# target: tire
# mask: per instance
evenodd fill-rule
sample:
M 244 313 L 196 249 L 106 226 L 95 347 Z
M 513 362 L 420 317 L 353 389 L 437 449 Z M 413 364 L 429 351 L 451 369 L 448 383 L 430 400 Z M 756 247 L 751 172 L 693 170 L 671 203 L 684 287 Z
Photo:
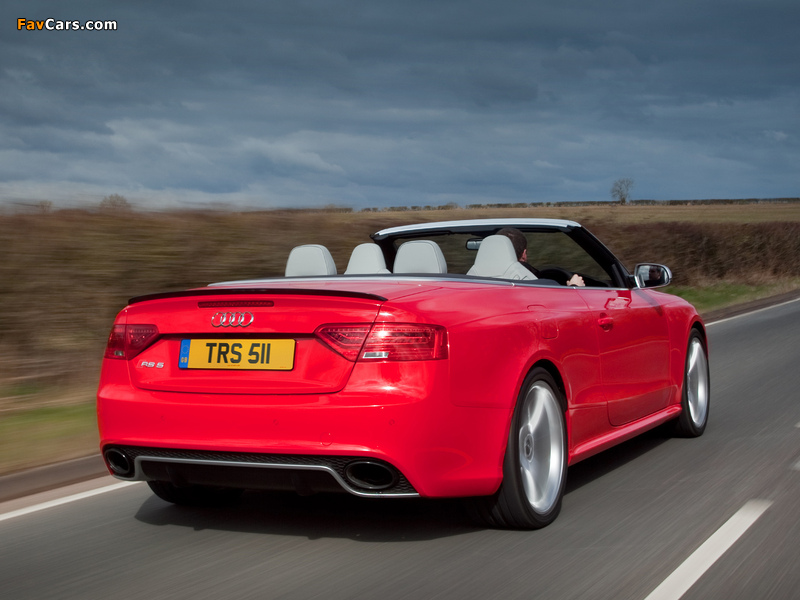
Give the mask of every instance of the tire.
M 553 522 L 560 512 L 567 474 L 567 440 L 563 399 L 552 376 L 545 369 L 537 368 L 529 373 L 521 389 L 512 420 L 504 462 L 503 480 L 497 493 L 492 496 L 471 499 L 470 512 L 483 523 L 493 527 L 524 529 L 539 529 Z
M 682 410 L 675 422 L 675 434 L 681 437 L 699 437 L 705 430 L 708 421 L 710 398 L 710 379 L 707 352 L 703 337 L 697 330 L 693 330 L 689 337 L 685 365 L 681 404 Z
M 242 495 L 243 490 L 235 488 L 223 488 L 199 485 L 178 486 L 166 481 L 147 481 L 149 486 L 156 496 L 168 502 L 179 505 L 204 507 L 223 506 L 234 502 Z

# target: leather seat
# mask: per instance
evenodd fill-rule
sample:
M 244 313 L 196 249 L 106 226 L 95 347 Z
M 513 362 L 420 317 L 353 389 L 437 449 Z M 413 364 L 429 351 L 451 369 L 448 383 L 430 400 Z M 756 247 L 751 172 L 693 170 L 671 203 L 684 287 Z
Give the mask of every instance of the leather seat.
M 447 272 L 446 260 L 438 244 L 429 240 L 416 240 L 403 243 L 398 250 L 395 260 L 393 272 L 397 274 L 402 273 L 421 273 L 442 274 Z
M 474 264 L 466 274 L 486 277 L 517 280 L 533 280 L 538 278 L 520 263 L 516 256 L 512 242 L 508 237 L 501 235 L 492 235 L 483 239 L 479 248 Z
M 330 252 L 325 246 L 314 244 L 298 246 L 292 249 L 287 260 L 285 272 L 286 277 L 314 276 L 337 275 L 337 270 L 334 261 Z
M 344 275 L 357 274 L 385 274 L 390 272 L 386 267 L 385 259 L 382 251 L 378 245 L 373 243 L 364 243 L 357 246 L 352 252 L 346 269 Z

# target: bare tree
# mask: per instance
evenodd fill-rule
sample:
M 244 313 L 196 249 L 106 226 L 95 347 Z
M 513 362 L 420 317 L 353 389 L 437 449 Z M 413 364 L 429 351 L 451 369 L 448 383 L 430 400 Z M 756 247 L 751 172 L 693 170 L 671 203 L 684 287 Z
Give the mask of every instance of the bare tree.
M 621 204 L 626 204 L 630 197 L 630 193 L 634 183 L 633 179 L 629 178 L 622 178 L 615 181 L 612 186 L 610 192 L 613 199 Z
M 105 211 L 114 212 L 126 212 L 130 211 L 132 207 L 128 201 L 124 196 L 117 194 L 113 194 L 105 197 L 100 204 L 100 209 Z

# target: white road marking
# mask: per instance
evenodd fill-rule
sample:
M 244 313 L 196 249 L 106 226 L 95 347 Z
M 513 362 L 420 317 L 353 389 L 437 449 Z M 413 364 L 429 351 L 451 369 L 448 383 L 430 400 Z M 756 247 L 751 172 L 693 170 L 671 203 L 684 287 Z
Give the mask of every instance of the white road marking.
M 775 308 L 780 307 L 800 301 L 800 298 L 796 298 L 779 304 L 770 306 L 752 311 L 744 313 L 727 318 L 719 320 L 714 321 L 706 324 L 707 327 L 715 325 L 743 317 L 752 315 L 761 312 Z
M 49 501 L 3 514 L 0 514 L 0 521 L 4 521 L 50 508 L 80 500 L 108 492 L 117 490 L 137 483 L 139 482 L 120 482 L 111 485 Z
M 747 503 L 723 525 L 694 552 L 654 590 L 645 600 L 679 600 L 694 584 L 747 530 L 769 507 L 773 502 L 765 500 L 752 500 Z

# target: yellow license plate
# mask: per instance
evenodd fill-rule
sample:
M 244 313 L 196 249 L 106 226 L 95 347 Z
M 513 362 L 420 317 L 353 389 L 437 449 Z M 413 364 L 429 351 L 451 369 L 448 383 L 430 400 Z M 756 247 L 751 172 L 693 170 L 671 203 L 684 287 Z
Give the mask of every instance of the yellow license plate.
M 182 369 L 262 370 L 291 370 L 293 366 L 295 346 L 295 340 L 291 339 L 256 340 L 250 339 L 183 339 L 181 343 L 179 366 Z

